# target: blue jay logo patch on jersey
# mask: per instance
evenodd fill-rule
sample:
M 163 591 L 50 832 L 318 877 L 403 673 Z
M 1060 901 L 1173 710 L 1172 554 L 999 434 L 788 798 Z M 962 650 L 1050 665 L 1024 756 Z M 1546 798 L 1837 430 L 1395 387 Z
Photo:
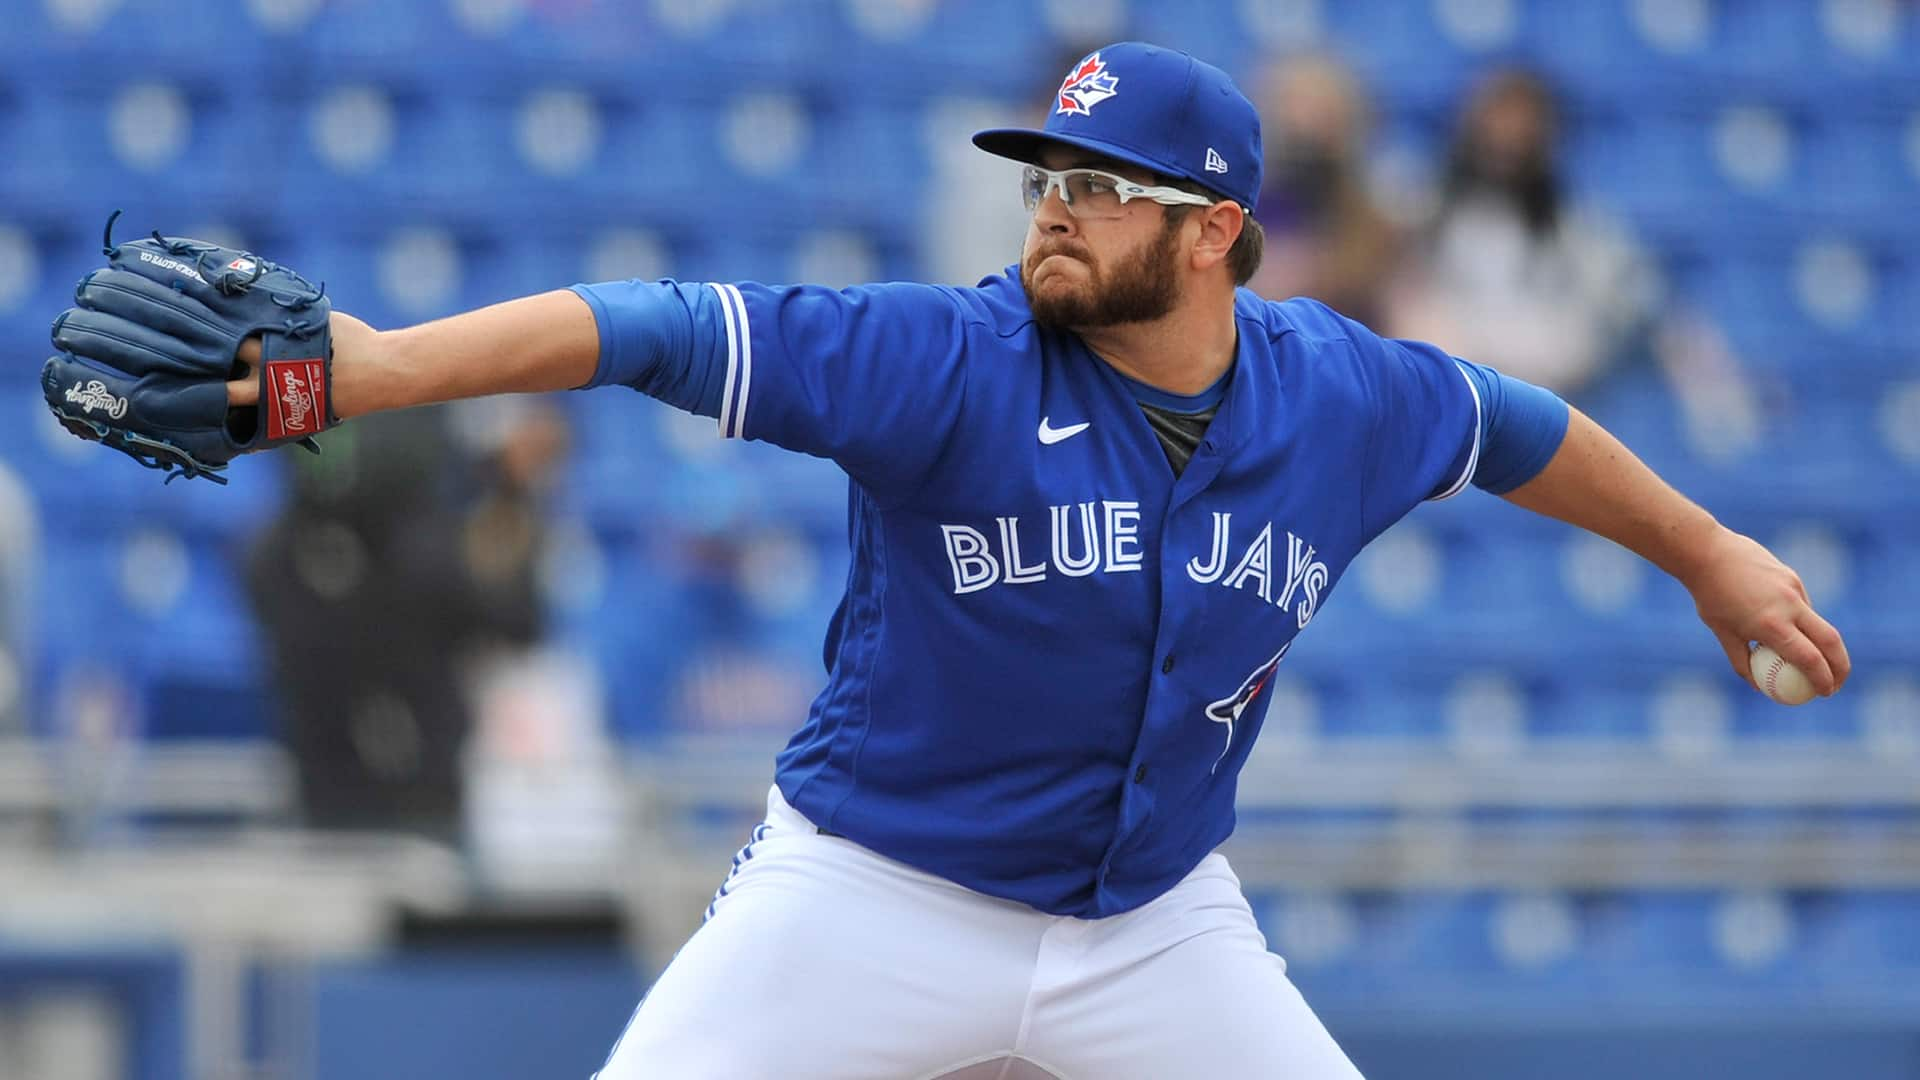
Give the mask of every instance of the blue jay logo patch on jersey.
M 1057 113 L 1089 115 L 1092 107 L 1116 95 L 1118 82 L 1117 77 L 1108 71 L 1098 52 L 1088 57 L 1066 77 L 1059 90 Z
M 1205 709 L 1208 719 L 1227 726 L 1227 738 L 1221 754 L 1213 766 L 1215 770 L 1231 749 L 1235 725 L 1246 709 L 1265 687 L 1291 645 L 1291 640 L 1267 661 L 1247 676 L 1233 694 L 1213 702 Z

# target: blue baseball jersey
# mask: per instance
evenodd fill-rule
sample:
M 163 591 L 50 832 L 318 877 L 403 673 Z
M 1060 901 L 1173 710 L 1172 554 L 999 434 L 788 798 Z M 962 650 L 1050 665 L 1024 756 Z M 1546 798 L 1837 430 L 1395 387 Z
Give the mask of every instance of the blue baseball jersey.
M 1014 270 L 970 288 L 893 284 L 851 288 L 672 285 L 686 313 L 664 346 L 686 351 L 686 334 L 710 337 L 713 365 L 673 374 L 702 384 L 642 388 L 717 416 L 725 436 L 763 440 L 836 461 L 849 475 L 850 580 L 825 637 L 826 685 L 778 760 L 777 784 L 788 801 L 822 828 L 969 888 L 1056 914 L 1097 917 L 1132 909 L 1168 890 L 1232 832 L 1237 775 L 1260 730 L 1272 675 L 1364 545 L 1424 500 L 1454 495 L 1473 479 L 1481 444 L 1484 372 L 1425 344 L 1385 340 L 1313 300 L 1268 301 L 1243 288 L 1236 297 L 1237 354 L 1215 416 L 1185 469 L 1176 475 L 1126 380 L 1070 333 L 1036 324 Z M 644 300 L 628 285 L 579 286 L 602 327 L 602 380 L 636 333 L 658 336 L 658 286 Z

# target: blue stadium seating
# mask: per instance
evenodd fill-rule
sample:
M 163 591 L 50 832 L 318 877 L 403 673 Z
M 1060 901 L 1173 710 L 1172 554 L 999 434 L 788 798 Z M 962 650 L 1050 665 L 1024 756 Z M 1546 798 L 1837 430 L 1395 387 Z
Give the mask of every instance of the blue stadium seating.
M 16 74 L 0 82 L 0 196 L 35 243 L 41 273 L 25 300 L 0 317 L 0 338 L 31 355 L 75 278 L 94 262 L 94 219 L 125 205 L 131 227 L 228 224 L 261 249 L 321 276 L 343 308 L 391 326 L 587 278 L 593 249 L 611 226 L 647 230 L 663 244 L 664 271 L 690 280 L 807 278 L 805 255 L 823 234 L 850 237 L 876 278 L 917 277 L 929 160 L 921 122 L 942 95 L 1027 95 L 1077 43 L 1032 5 L 993 0 L 994 37 L 979 36 L 979 10 L 741 3 L 636 8 L 603 0 L 507 7 L 504 25 L 470 27 L 450 4 L 389 5 L 341 0 L 322 17 L 282 27 L 128 4 L 108 29 L 69 31 L 29 4 L 0 50 Z M 1832 519 L 1875 594 L 1834 597 L 1831 609 L 1879 636 L 1899 634 L 1898 612 L 1920 604 L 1920 561 L 1905 538 L 1920 504 L 1885 478 L 1914 472 L 1880 438 L 1878 410 L 1889 383 L 1912 371 L 1920 326 L 1920 264 L 1909 251 L 1920 178 L 1911 159 L 1913 12 L 1897 11 L 1891 48 L 1840 40 L 1811 6 L 1708 4 L 1698 43 L 1656 41 L 1622 3 L 1513 5 L 1511 25 L 1418 0 L 1366 5 L 1123 7 L 1128 33 L 1196 48 L 1252 84 L 1271 50 L 1318 42 L 1354 59 L 1383 101 L 1380 144 L 1438 154 L 1460 92 L 1489 60 L 1534 60 L 1569 94 L 1570 179 L 1661 243 L 1676 293 L 1722 322 L 1746 361 L 1768 378 L 1766 439 L 1733 462 L 1702 458 L 1664 384 L 1644 371 L 1626 371 L 1594 389 L 1582 403 L 1683 488 L 1764 536 L 1782 503 Z M 642 596 L 664 624 L 708 626 L 682 642 L 606 600 L 563 619 L 567 640 L 588 644 L 610 677 L 621 729 L 644 733 L 680 670 L 724 639 L 787 661 L 812 660 L 845 556 L 845 480 L 830 465 L 756 444 L 724 445 L 656 405 L 612 392 L 567 397 L 578 445 L 560 500 L 609 550 L 607 589 Z M 1439 738 L 1435 705 L 1454 674 L 1414 664 L 1387 680 L 1352 679 L 1398 649 L 1465 650 L 1519 679 L 1536 735 L 1647 737 L 1647 693 L 1560 672 L 1556 655 L 1596 647 L 1617 658 L 1703 652 L 1685 593 L 1650 573 L 1628 611 L 1588 611 L 1568 589 L 1563 565 L 1572 532 L 1472 494 L 1415 515 L 1441 555 L 1436 591 L 1413 611 L 1394 611 L 1369 594 L 1356 564 L 1289 664 L 1321 692 L 1333 732 Z M 33 386 L 24 378 L 4 387 L 0 450 L 26 477 L 50 517 L 79 510 L 169 528 L 196 544 L 242 533 L 280 498 L 279 472 L 241 463 L 231 489 L 159 484 L 115 458 L 52 450 Z M 804 603 L 777 616 L 756 611 L 732 581 L 679 580 L 645 572 L 656 537 L 750 535 L 773 522 L 798 528 L 823 569 Z M 181 156 L 132 165 L 112 139 L 113 93 L 142 82 L 178 88 L 189 114 Z M 577 173 L 530 158 L 524 136 L 527 103 L 548 90 L 581 94 L 594 132 Z M 1856 243 L 1869 275 L 1858 313 L 1810 308 L 1796 277 L 1805 239 Z M 1725 109 L 1768 109 L 1785 124 L 1781 172 L 1742 182 L 1715 154 Z M 392 105 L 390 138 L 357 158 L 322 145 L 317 112 L 333 93 L 365 86 Z M 769 153 L 763 128 L 732 132 L 742 102 L 774 101 L 805 119 L 790 157 Z M 153 61 L 104 93 L 62 65 L 89 50 L 127 56 L 135 34 Z M 182 617 L 214 636 L 231 634 L 241 607 L 227 594 Z M 113 555 L 81 544 L 62 573 L 109 574 Z M 217 72 L 174 62 L 187 49 L 220 49 L 234 64 Z M 1737 728 L 1768 736 L 1784 720 L 1741 704 Z M 66 641 L 102 612 L 49 620 L 51 640 Z M 421 236 L 414 269 L 393 262 L 396 239 Z M 1849 720 L 1802 713 L 1826 737 L 1845 737 Z M 1788 64 L 1808 77 L 1788 83 L 1761 77 Z M 1868 87 L 1869 107 L 1841 109 Z
M 1719 23 L 1715 49 L 1709 54 L 1710 70 L 1741 76 L 1806 69 L 1811 66 L 1819 35 L 1812 16 L 1814 5 L 1727 4 L 1714 6 Z
M 222 70 L 239 83 L 254 83 L 260 75 L 262 44 L 250 22 L 210 6 L 177 7 L 157 3 L 64 4 L 36 2 L 9 5 L 7 33 L 0 37 L 0 59 L 8 72 L 22 74 L 38 85 L 61 88 L 98 86 L 101 72 L 123 66 L 154 78 L 207 74 L 207 59 L 220 56 Z
M 1885 375 L 1914 374 L 1920 363 L 1916 358 L 1914 343 L 1920 340 L 1920 257 L 1914 257 L 1907 248 L 1900 258 L 1890 260 L 1883 268 L 1884 314 L 1879 330 L 1888 347 L 1882 371 Z M 1910 206 L 1920 201 L 1920 162 L 1916 162 L 1915 181 L 1904 205 Z
M 1920 543 L 1915 542 L 1916 517 L 1889 517 L 1875 522 L 1854 553 L 1856 579 L 1870 589 L 1871 601 L 1859 604 L 1849 625 L 1861 625 L 1884 636 L 1884 641 L 1911 655 L 1911 613 L 1920 610 Z
M 269 98 L 265 107 L 282 127 L 283 158 L 270 167 L 282 180 L 272 192 L 275 211 L 291 221 L 304 214 L 333 214 L 340 220 L 375 221 L 419 213 L 431 207 L 469 209 L 476 198 L 484 198 L 491 179 L 509 166 L 510 131 L 487 127 L 488 114 L 475 102 L 445 92 L 416 76 L 398 79 L 323 82 Z M 317 112 L 339 91 L 363 88 L 378 93 L 391 109 L 391 136 L 383 153 L 372 155 L 357 169 L 342 166 L 324 152 Z
M 1645 742 L 1650 732 L 1645 696 L 1638 679 L 1625 683 L 1616 680 L 1614 670 L 1563 670 L 1545 673 L 1531 732 L 1546 743 L 1555 740 L 1601 740 L 1610 745 Z M 1710 658 L 1711 643 L 1703 640 L 1702 656 Z
M 1337 709 L 1323 710 L 1320 731 L 1328 739 L 1351 738 L 1410 740 L 1429 743 L 1438 741 L 1445 736 L 1444 719 L 1438 701 L 1437 688 L 1414 681 L 1401 672 L 1383 665 L 1375 677 L 1350 684 Z M 1374 654 L 1382 658 L 1390 654 L 1389 650 L 1379 648 Z M 1304 655 L 1309 646 L 1304 641 L 1300 648 Z
M 1684 7 L 1676 4 L 1666 17 L 1674 28 L 1668 44 L 1658 43 L 1633 17 L 1626 3 L 1594 3 L 1570 5 L 1535 5 L 1539 15 L 1551 12 L 1552 18 L 1536 18 L 1528 24 L 1527 46 L 1531 55 L 1551 70 L 1562 73 L 1573 86 L 1609 97 L 1635 93 L 1653 95 L 1667 90 L 1696 74 L 1701 55 L 1711 49 L 1712 18 L 1699 28 L 1703 38 L 1695 44 L 1686 34 L 1693 25 Z
M 1503 966 L 1485 929 L 1493 898 L 1484 894 L 1364 894 L 1356 903 L 1361 924 L 1360 945 L 1350 961 L 1357 977 L 1365 978 L 1370 971 L 1452 973 L 1456 976 L 1500 970 Z
M 818 79 L 838 97 L 876 107 L 948 93 L 1016 92 L 1024 97 L 1046 92 L 1069 60 L 1065 53 L 1094 43 L 1055 45 L 1042 21 L 1041 6 L 1014 0 L 978 0 L 963 7 L 949 4 L 822 4 L 817 31 L 834 62 L 816 67 Z
M 1478 67 L 1515 58 L 1527 32 L 1530 13 L 1523 4 L 1511 4 L 1512 24 L 1501 25 L 1501 5 L 1455 6 L 1470 17 L 1468 21 L 1491 36 L 1484 40 L 1462 41 L 1436 5 L 1425 0 L 1390 0 L 1374 5 L 1322 4 L 1331 42 L 1347 55 L 1382 99 L 1404 106 L 1432 106 L 1451 99 Z M 1472 16 L 1492 16 L 1491 21 L 1475 20 Z
M 1699 893 L 1677 892 L 1636 894 L 1619 898 L 1602 907 L 1595 922 L 1596 947 L 1593 954 L 1596 963 L 1630 970 L 1709 970 L 1719 967 L 1722 960 L 1713 948 L 1709 928 L 1714 896 Z
M 1910 893 L 1893 891 L 1837 895 L 1832 893 L 1810 897 L 1801 903 L 1806 944 L 1801 953 L 1818 974 L 1838 986 L 1857 985 L 1864 972 L 1881 972 L 1883 977 L 1897 977 L 1920 966 L 1920 930 L 1911 918 L 1917 898 Z
M 1920 173 L 1906 159 L 1906 117 L 1896 113 L 1823 110 L 1808 132 L 1805 150 L 1809 174 L 1804 196 L 1807 206 L 1841 229 L 1865 231 L 1887 226 L 1908 227 L 1897 220 L 1899 207 L 1913 207 L 1920 198 Z

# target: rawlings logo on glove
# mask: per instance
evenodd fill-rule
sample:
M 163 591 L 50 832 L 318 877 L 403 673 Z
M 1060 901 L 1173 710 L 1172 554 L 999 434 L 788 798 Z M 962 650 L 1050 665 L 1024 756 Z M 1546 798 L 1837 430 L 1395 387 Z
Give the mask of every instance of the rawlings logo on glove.
M 277 391 L 268 401 L 268 439 L 277 440 L 315 434 L 321 429 L 318 419 L 325 411 L 325 362 L 316 359 L 270 360 L 266 366 L 268 387 Z
M 96 408 L 106 413 L 109 418 L 117 420 L 124 416 L 128 406 L 127 399 L 112 395 L 100 380 L 92 380 L 83 386 L 77 383 L 66 391 L 65 399 L 68 403 L 78 405 L 84 413 L 92 413 Z
M 111 446 L 168 475 L 227 481 L 220 474 L 235 456 L 295 441 L 317 452 L 311 437 L 339 422 L 329 410 L 331 367 L 331 306 L 324 293 L 293 271 L 251 254 L 204 242 L 158 235 L 115 245 L 110 233 L 117 213 L 109 219 L 104 247 L 108 265 L 85 276 L 76 290 L 76 304 L 53 322 L 52 339 L 57 352 L 42 368 L 43 391 L 52 413 L 75 435 Z M 240 369 L 240 346 L 255 336 L 261 345 L 259 406 L 229 407 L 226 384 Z

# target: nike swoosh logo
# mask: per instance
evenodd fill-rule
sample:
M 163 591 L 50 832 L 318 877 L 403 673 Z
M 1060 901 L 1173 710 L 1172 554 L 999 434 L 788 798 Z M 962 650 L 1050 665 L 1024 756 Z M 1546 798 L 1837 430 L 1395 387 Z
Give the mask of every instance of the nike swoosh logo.
M 1090 422 L 1083 422 L 1061 428 L 1053 428 L 1050 424 L 1050 418 L 1044 416 L 1038 428 L 1038 440 L 1044 445 L 1052 445 L 1065 440 L 1085 430 L 1090 427 Z

